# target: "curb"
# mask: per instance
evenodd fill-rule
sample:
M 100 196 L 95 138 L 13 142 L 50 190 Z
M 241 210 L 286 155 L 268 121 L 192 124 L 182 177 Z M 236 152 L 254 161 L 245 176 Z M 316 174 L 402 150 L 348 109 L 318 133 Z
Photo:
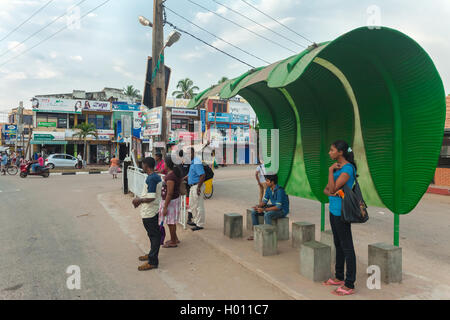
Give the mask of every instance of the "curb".
M 213 244 L 212 241 L 207 240 L 205 236 L 203 236 L 198 233 L 194 232 L 194 236 L 201 240 L 212 248 L 217 250 L 221 253 L 228 257 L 246 269 L 278 289 L 295 300 L 311 300 L 311 299 L 299 293 L 294 291 L 282 283 L 275 279 L 265 272 L 259 269 L 255 269 L 253 265 L 234 255 L 228 250 L 220 246 Z
M 81 172 L 68 172 L 50 173 L 50 175 L 58 176 L 57 175 L 61 176 L 62 175 L 83 175 L 100 174 L 106 174 L 110 172 L 106 171 L 90 171 L 88 172 L 85 171 Z
M 427 193 L 442 195 L 450 196 L 450 188 L 442 187 L 430 187 L 427 189 Z

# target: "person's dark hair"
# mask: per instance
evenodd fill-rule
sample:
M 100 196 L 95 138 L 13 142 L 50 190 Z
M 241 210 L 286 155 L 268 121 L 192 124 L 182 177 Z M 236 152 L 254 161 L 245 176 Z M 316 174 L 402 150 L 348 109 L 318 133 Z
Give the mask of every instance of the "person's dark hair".
M 162 154 L 158 152 L 158 153 L 155 154 L 155 157 L 161 159 L 162 159 Z
M 165 165 L 171 170 L 172 170 L 177 177 L 178 178 L 182 178 L 182 172 L 180 168 L 176 165 L 174 163 L 171 156 L 169 155 L 168 154 L 165 158 Z
M 266 177 L 264 178 L 270 181 L 275 183 L 276 185 L 278 182 L 278 176 L 275 174 L 271 175 L 267 175 L 263 176 Z
M 350 163 L 354 166 L 355 170 L 357 170 L 357 168 L 354 157 L 354 153 L 353 150 L 351 150 L 347 142 L 342 140 L 337 140 L 332 144 L 338 151 L 342 151 L 343 153 L 343 157 Z M 351 151 L 348 150 L 350 149 Z
M 146 157 L 145 159 L 144 157 L 143 164 L 144 164 L 148 166 L 149 168 L 153 170 L 155 167 L 155 159 L 152 157 Z

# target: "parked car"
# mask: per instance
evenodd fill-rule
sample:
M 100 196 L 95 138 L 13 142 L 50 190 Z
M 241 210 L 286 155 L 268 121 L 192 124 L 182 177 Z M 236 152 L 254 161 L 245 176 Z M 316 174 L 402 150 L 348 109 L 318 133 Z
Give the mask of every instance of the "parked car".
M 45 166 L 47 166 L 51 169 L 53 169 L 56 167 L 70 167 L 75 168 L 77 164 L 77 159 L 71 155 L 65 154 L 50 154 L 45 160 Z

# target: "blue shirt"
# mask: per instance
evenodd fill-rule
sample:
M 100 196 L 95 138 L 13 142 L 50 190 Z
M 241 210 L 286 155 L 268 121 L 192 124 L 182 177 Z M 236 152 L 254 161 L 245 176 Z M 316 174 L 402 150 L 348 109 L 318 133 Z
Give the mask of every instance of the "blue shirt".
M 146 180 L 147 188 L 147 192 L 150 193 L 154 193 L 156 192 L 157 184 L 162 181 L 160 176 L 157 173 L 153 172 L 153 173 L 147 176 Z
M 266 189 L 266 192 L 264 197 L 262 201 L 266 205 L 270 199 L 271 204 L 281 210 L 286 214 L 290 213 L 289 212 L 289 199 L 283 188 L 278 185 L 276 185 L 273 191 L 270 187 Z
M 206 174 L 205 173 L 202 162 L 199 158 L 194 158 L 190 166 L 188 174 L 188 184 L 191 185 L 198 183 L 200 180 L 200 176 L 204 174 Z
M 347 173 L 350 177 L 346 184 L 348 187 L 352 188 L 355 181 L 355 177 L 354 168 L 352 164 L 348 163 L 349 164 L 344 165 L 341 169 L 336 171 L 333 173 L 334 181 L 336 182 L 339 177 L 342 173 Z M 342 200 L 340 197 L 336 196 L 329 196 L 329 209 L 332 214 L 336 216 L 341 216 Z
M 6 165 L 8 160 L 8 158 L 5 154 L 4 156 L 3 154 L 1 162 L 2 165 Z

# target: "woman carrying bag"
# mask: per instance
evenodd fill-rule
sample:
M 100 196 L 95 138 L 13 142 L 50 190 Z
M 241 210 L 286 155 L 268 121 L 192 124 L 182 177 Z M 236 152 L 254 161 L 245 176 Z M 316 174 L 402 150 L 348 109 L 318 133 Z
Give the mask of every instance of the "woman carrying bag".
M 339 296 L 350 295 L 354 293 L 354 284 L 356 277 L 356 257 L 353 242 L 351 228 L 351 224 L 344 221 L 341 216 L 342 214 L 342 192 L 341 188 L 345 185 L 351 189 L 355 181 L 356 173 L 356 165 L 354 159 L 354 154 L 352 150 L 346 142 L 340 140 L 333 143 L 330 148 L 329 155 L 331 159 L 337 161 L 329 169 L 328 183 L 323 192 L 329 197 L 330 222 L 336 250 L 335 278 L 330 278 L 322 284 L 326 285 L 337 286 L 339 287 L 331 293 Z M 344 276 L 344 265 L 346 268 L 345 279 Z

